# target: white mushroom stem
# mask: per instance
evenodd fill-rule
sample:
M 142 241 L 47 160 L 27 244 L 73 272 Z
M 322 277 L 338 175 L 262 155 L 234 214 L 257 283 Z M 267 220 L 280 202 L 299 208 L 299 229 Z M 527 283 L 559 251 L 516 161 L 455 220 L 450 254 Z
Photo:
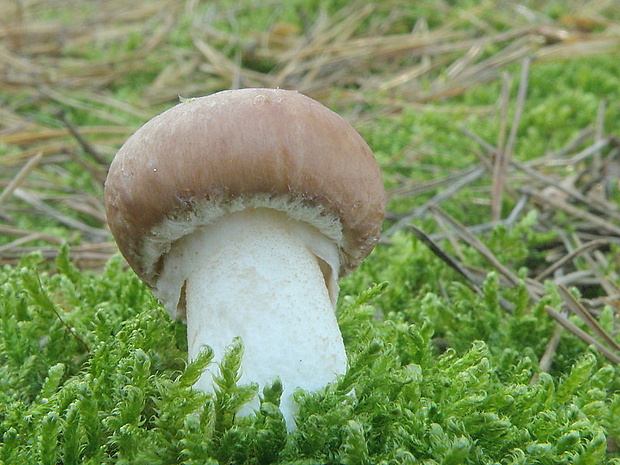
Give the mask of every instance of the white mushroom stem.
M 186 274 L 185 293 L 189 354 L 190 360 L 194 360 L 206 344 L 213 349 L 216 361 L 220 361 L 226 348 L 236 336 L 242 339 L 244 347 L 241 383 L 257 382 L 261 388 L 279 376 L 284 386 L 281 408 L 289 430 L 294 428 L 295 405 L 291 395 L 295 389 L 318 390 L 345 372 L 347 365 L 346 353 L 334 311 L 338 290 L 336 279 L 339 266 L 337 246 L 315 228 L 306 223 L 290 219 L 285 213 L 265 208 L 252 208 L 224 216 L 211 225 L 202 227 L 175 244 L 166 261 L 165 275 Z M 212 375 L 218 368 L 212 364 L 195 385 L 197 389 L 213 392 Z M 257 398 L 243 413 L 247 414 L 259 406 Z

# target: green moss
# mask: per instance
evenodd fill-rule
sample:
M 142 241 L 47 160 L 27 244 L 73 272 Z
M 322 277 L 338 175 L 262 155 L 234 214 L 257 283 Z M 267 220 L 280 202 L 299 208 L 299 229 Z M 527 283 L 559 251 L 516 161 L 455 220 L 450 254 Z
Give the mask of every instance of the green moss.
M 486 282 L 482 297 L 454 283 L 445 298 L 425 291 L 403 295 L 402 284 L 373 286 L 360 295 L 344 295 L 338 314 L 350 359 L 348 374 L 319 393 L 297 393 L 300 410 L 297 431 L 288 436 L 278 407 L 281 386 L 277 383 L 262 392 L 262 403 L 255 416 L 234 419 L 235 412 L 255 391 L 255 386 L 238 386 L 239 363 L 243 355 L 241 340 L 233 344 L 222 364 L 214 396 L 194 391 L 191 386 L 212 358 L 208 350 L 195 362 L 185 367 L 184 325 L 172 322 L 132 272 L 121 270 L 119 257 L 111 260 L 103 274 L 83 273 L 70 262 L 65 248 L 52 274 L 37 272 L 41 258 L 31 256 L 18 266 L 1 269 L 0 306 L 0 428 L 3 432 L 0 457 L 5 463 L 154 463 L 472 463 L 509 463 L 522 457 L 521 463 L 607 463 L 606 436 L 619 441 L 620 403 L 612 388 L 618 385 L 618 371 L 572 339 L 558 348 L 560 359 L 568 347 L 572 359 L 552 375 L 539 372 L 537 382 L 531 383 L 541 351 L 553 328 L 550 323 L 541 324 L 540 313 L 526 307 L 509 316 L 497 304 L 500 293 L 518 303 L 522 290 L 504 291 L 492 274 Z M 420 249 L 392 264 L 404 276 L 416 259 L 422 269 L 434 260 Z M 374 315 L 379 307 L 387 317 L 378 321 Z M 446 341 L 443 347 L 436 344 L 439 337 Z

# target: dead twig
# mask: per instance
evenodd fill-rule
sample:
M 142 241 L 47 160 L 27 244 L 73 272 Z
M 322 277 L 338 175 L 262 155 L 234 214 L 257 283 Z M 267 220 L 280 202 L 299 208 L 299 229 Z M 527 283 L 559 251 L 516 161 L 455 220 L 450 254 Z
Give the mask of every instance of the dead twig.
M 466 172 L 461 178 L 461 179 L 453 183 L 443 191 L 435 196 L 429 201 L 409 214 L 400 219 L 386 231 L 385 235 L 389 236 L 393 234 L 398 230 L 407 226 L 414 218 L 418 217 L 431 208 L 442 203 L 447 199 L 451 197 L 457 192 L 478 179 L 484 174 L 485 170 L 484 166 L 477 166 Z
M 534 277 L 534 280 L 542 282 L 546 278 L 554 272 L 583 253 L 591 249 L 601 246 L 608 245 L 609 241 L 602 239 L 597 239 L 581 245 L 576 249 L 573 250 L 568 254 L 564 256 L 560 259 Z
M 544 195 L 537 190 L 526 186 L 519 187 L 520 192 L 528 194 L 541 205 L 548 205 L 551 209 L 564 211 L 570 215 L 584 220 L 589 223 L 594 225 L 616 235 L 620 235 L 620 226 L 617 226 L 606 220 L 600 217 L 580 209 L 562 200 Z
M 607 359 L 616 364 L 620 364 L 620 357 L 587 333 L 573 323 L 565 316 L 560 313 L 552 307 L 547 305 L 545 309 L 549 315 L 553 318 L 563 327 L 578 337 L 587 344 L 595 346 Z
M 503 143 L 503 136 L 501 136 L 496 153 L 496 159 L 494 163 L 493 179 L 492 196 L 491 201 L 492 217 L 495 221 L 501 218 L 501 209 L 504 186 L 506 182 L 508 168 L 516 142 L 517 132 L 522 116 L 526 100 L 531 59 L 527 57 L 523 62 L 516 103 L 516 107 L 508 138 L 505 147 Z M 506 118 L 504 109 L 502 120 Z M 502 125 L 505 131 L 505 122 Z
M 55 219 L 59 222 L 73 229 L 81 231 L 89 236 L 89 238 L 100 241 L 105 240 L 110 236 L 106 230 L 94 228 L 85 224 L 78 220 L 62 213 L 49 206 L 42 201 L 34 194 L 22 188 L 17 188 L 14 192 L 19 199 L 29 204 L 42 213 Z
M 600 338 L 614 350 L 620 351 L 620 345 L 602 328 L 598 322 L 586 308 L 578 301 L 575 298 L 568 290 L 565 286 L 559 285 L 557 288 L 560 295 L 569 309 L 585 322 L 585 324 Z
M 565 182 L 557 181 L 549 176 L 543 174 L 526 165 L 515 160 L 511 160 L 512 165 L 526 173 L 533 178 L 548 185 L 594 209 L 597 210 L 605 216 L 620 221 L 620 213 L 610 208 L 611 207 L 597 200 L 587 197 L 578 191 L 567 186 Z
M 500 262 L 490 250 L 477 238 L 472 234 L 457 220 L 445 212 L 440 208 L 436 206 L 430 206 L 431 211 L 435 214 L 439 215 L 442 219 L 446 220 L 454 229 L 457 235 L 469 245 L 476 250 L 495 268 L 504 276 L 509 280 L 512 285 L 517 285 L 519 282 L 519 278 Z
M 416 237 L 420 240 L 437 256 L 445 263 L 470 282 L 472 289 L 479 295 L 483 295 L 483 292 L 479 285 L 478 280 L 470 273 L 468 269 L 463 266 L 455 259 L 451 255 L 446 252 L 427 235 L 422 231 L 414 226 L 410 226 L 411 229 Z M 501 297 L 499 299 L 500 306 L 508 313 L 512 313 L 514 310 L 514 305 Z
M 98 164 L 106 167 L 109 163 L 104 157 L 100 155 L 98 151 L 92 146 L 88 140 L 86 140 L 74 125 L 68 121 L 63 111 L 59 109 L 56 111 L 56 115 L 63 123 L 79 144 L 85 152 L 89 154 Z
M 0 194 L 0 204 L 2 204 L 22 183 L 25 179 L 39 163 L 43 157 L 43 153 L 39 152 L 27 162 L 17 174 L 10 182 Z

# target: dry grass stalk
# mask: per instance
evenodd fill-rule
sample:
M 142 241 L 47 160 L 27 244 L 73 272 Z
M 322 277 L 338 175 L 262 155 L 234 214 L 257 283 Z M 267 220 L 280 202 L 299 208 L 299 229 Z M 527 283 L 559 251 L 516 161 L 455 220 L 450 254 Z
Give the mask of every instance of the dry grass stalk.
M 433 213 L 449 223 L 459 237 L 476 250 L 496 269 L 514 286 L 518 285 L 520 279 L 509 269 L 500 262 L 497 258 L 476 236 L 471 233 L 458 221 L 433 204 L 430 208 Z
M 593 337 L 573 323 L 566 317 L 550 306 L 545 306 L 547 313 L 552 317 L 563 327 L 578 337 L 586 343 L 595 346 L 599 352 L 605 356 L 609 360 L 616 364 L 620 364 L 620 356 L 612 351 Z
M 504 149 L 505 145 L 508 122 L 508 113 L 510 101 L 510 81 L 507 73 L 503 73 L 502 78 L 502 89 L 500 99 L 500 125 L 498 135 L 497 149 L 493 157 L 492 166 L 481 153 L 479 157 L 487 166 L 492 172 L 492 179 L 493 183 L 491 193 L 491 213 L 493 221 L 500 221 L 502 214 L 502 200 L 504 185 L 506 180 L 508 164 L 504 161 L 506 152 Z
M 558 210 L 563 211 L 570 215 L 582 220 L 617 236 L 620 236 L 620 227 L 601 217 L 581 209 L 565 201 L 552 196 L 544 195 L 542 192 L 535 189 L 523 186 L 520 191 L 529 195 L 540 204 L 548 207 L 554 210 Z
M 534 280 L 542 282 L 545 279 L 553 274 L 557 270 L 561 268 L 565 265 L 573 261 L 576 257 L 589 250 L 597 247 L 609 245 L 609 242 L 603 239 L 598 239 L 586 243 L 573 250 L 568 254 L 562 257 L 547 268 L 534 277 Z
M 81 231 L 88 238 L 95 241 L 100 241 L 109 237 L 108 231 L 104 229 L 94 228 L 72 217 L 58 211 L 40 200 L 37 195 L 27 190 L 20 188 L 16 188 L 14 193 L 19 199 L 29 204 L 38 212 L 46 216 L 50 217 L 74 230 Z
M 592 315 L 568 290 L 565 286 L 558 285 L 558 290 L 565 303 L 569 309 L 585 322 L 588 327 L 612 349 L 616 351 L 620 351 L 620 345 L 602 328 L 598 322 Z
M 436 195 L 428 202 L 422 205 L 409 214 L 405 215 L 386 230 L 385 235 L 389 236 L 398 230 L 409 225 L 413 219 L 417 218 L 424 214 L 431 208 L 440 204 L 451 197 L 456 193 L 482 177 L 485 171 L 484 167 L 477 166 L 470 170 L 465 170 L 462 174 L 459 179 L 452 183 L 444 190 Z
M 114 254 L 119 252 L 115 243 L 111 242 L 98 244 L 89 244 L 82 246 L 71 246 L 71 255 L 72 259 L 80 268 L 85 269 L 101 268 L 110 258 Z M 58 256 L 60 249 L 58 245 L 53 246 L 35 246 L 14 248 L 3 252 L 0 256 L 0 264 L 5 265 L 16 265 L 26 255 L 33 253 L 39 253 L 45 260 L 54 260 Z M 64 240 L 60 243 L 66 242 Z
M 2 204 L 14 191 L 17 188 L 22 184 L 24 180 L 30 173 L 39 163 L 43 157 L 43 153 L 39 151 L 39 153 L 30 159 L 11 181 L 0 194 L 0 204 Z
M 525 59 L 522 66 L 522 72 L 517 96 L 515 112 L 511 126 L 510 132 L 505 147 L 503 143 L 504 136 L 500 139 L 501 143 L 498 147 L 496 154 L 493 175 L 492 202 L 491 207 L 493 220 L 499 220 L 501 217 L 501 209 L 504 187 L 506 183 L 507 172 L 516 140 L 518 127 L 522 116 L 525 103 L 529 77 L 530 59 Z M 506 109 L 502 113 L 502 119 L 506 119 Z M 502 125 L 505 130 L 505 122 Z M 505 103 L 506 108 L 508 103 Z

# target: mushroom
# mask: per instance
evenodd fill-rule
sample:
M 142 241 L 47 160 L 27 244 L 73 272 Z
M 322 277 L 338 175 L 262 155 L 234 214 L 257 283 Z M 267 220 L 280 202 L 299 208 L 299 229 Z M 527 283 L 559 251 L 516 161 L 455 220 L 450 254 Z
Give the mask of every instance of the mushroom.
M 298 388 L 315 392 L 347 371 L 347 358 L 334 311 L 339 290 L 338 279 L 355 269 L 374 247 L 380 234 L 386 199 L 379 168 L 368 145 L 348 123 L 320 103 L 298 92 L 275 89 L 245 89 L 226 91 L 180 103 L 146 123 L 125 142 L 111 164 L 105 187 L 106 215 L 111 230 L 125 259 L 163 304 L 171 317 L 186 320 L 189 360 L 194 360 L 206 344 L 211 347 L 218 362 L 235 337 L 241 338 L 244 348 L 240 382 L 256 382 L 262 387 L 279 377 L 284 387 L 280 407 L 289 429 L 294 429 L 295 404 L 291 394 Z M 212 366 L 205 371 L 194 387 L 213 393 Z M 256 398 L 242 413 L 247 414 L 258 405 Z

